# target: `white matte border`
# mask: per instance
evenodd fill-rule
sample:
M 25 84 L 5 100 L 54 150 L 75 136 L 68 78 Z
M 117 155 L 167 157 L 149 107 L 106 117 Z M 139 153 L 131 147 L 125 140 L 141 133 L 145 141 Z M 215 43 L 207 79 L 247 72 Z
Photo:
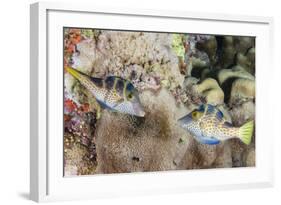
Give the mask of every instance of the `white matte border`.
M 177 12 L 135 11 L 131 13 L 136 15 L 126 15 L 117 13 L 125 13 L 129 14 L 131 10 L 98 9 L 87 6 L 78 6 L 58 4 L 39 4 L 39 19 L 43 19 L 38 26 L 39 34 L 38 46 L 40 45 L 38 61 L 39 75 L 39 87 L 37 99 L 41 102 L 38 112 L 42 120 L 38 122 L 41 127 L 39 135 L 41 144 L 38 149 L 39 158 L 37 167 L 38 171 L 38 184 L 40 188 L 36 194 L 34 185 L 32 199 L 39 201 L 63 199 L 74 199 L 135 195 L 139 194 L 167 193 L 224 189 L 229 188 L 241 188 L 270 185 L 272 181 L 272 140 L 268 140 L 269 134 L 270 120 L 266 121 L 261 119 L 268 118 L 267 110 L 262 107 L 270 107 L 269 100 L 268 83 L 269 79 L 268 65 L 270 65 L 270 19 L 257 17 L 222 16 L 213 14 L 209 15 L 189 13 Z M 256 36 L 256 81 L 257 85 L 256 112 L 256 168 L 245 168 L 175 171 L 144 173 L 99 175 L 63 178 L 63 129 L 62 125 L 63 119 L 63 27 L 76 27 L 133 30 L 215 34 Z M 48 38 L 48 64 L 44 55 L 47 50 L 44 46 L 45 34 Z M 44 99 L 48 100 L 48 124 L 46 123 L 47 113 L 44 113 L 45 108 Z M 45 128 L 47 132 L 48 140 L 43 132 Z M 48 84 L 46 91 L 45 89 L 47 77 L 48 75 Z M 88 12 L 70 12 L 75 10 L 86 11 Z M 43 167 L 44 159 L 48 160 Z M 43 34 L 45 28 L 47 33 Z

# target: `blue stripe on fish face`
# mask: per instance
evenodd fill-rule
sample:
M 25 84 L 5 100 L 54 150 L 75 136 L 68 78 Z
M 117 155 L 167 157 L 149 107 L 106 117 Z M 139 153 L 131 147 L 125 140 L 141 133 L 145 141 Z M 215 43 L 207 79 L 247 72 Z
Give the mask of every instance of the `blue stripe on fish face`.
M 223 113 L 219 110 L 217 110 L 216 117 L 217 119 L 221 121 L 223 118 Z
M 205 105 L 203 104 L 201 104 L 198 109 L 199 112 L 204 112 L 205 110 Z
M 189 114 L 179 119 L 178 122 L 183 128 L 187 128 L 189 124 L 193 122 L 191 114 Z
M 135 88 L 134 87 L 132 83 L 130 82 L 128 82 L 126 86 L 126 90 L 130 92 L 133 92 Z
M 115 85 L 115 89 L 120 95 L 124 97 L 123 95 L 124 93 L 124 87 L 125 81 L 121 79 L 118 79 Z
M 94 85 L 95 85 L 100 88 L 104 87 L 103 86 L 103 80 L 100 78 L 90 77 L 90 78 Z
M 105 87 L 107 90 L 111 90 L 113 88 L 115 80 L 115 77 L 113 76 L 108 76 L 105 80 Z
M 215 111 L 215 107 L 212 105 L 208 104 L 207 107 L 207 109 L 206 114 L 210 114 L 214 112 Z

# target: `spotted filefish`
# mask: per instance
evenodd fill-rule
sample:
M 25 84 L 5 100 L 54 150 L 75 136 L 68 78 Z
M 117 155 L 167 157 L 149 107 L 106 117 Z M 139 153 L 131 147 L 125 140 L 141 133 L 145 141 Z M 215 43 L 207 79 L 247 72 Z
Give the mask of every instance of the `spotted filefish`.
M 217 108 L 212 105 L 208 104 L 202 104 L 199 108 L 194 110 L 187 115 L 178 120 L 181 127 L 188 131 L 193 135 L 196 140 L 203 144 L 207 144 L 212 145 L 218 144 L 222 141 L 234 138 L 237 138 L 247 145 L 250 144 L 253 133 L 254 122 L 250 121 L 246 123 L 240 127 L 234 127 L 231 123 L 227 122 L 222 112 Z
M 137 116 L 142 117 L 146 114 L 145 113 L 139 99 L 138 92 L 131 82 L 120 77 L 113 76 L 109 76 L 103 79 L 99 78 L 92 77 L 88 75 L 70 67 L 65 67 L 66 71 L 70 74 L 76 79 L 93 95 L 96 100 L 101 106 L 103 108 L 119 112 Z

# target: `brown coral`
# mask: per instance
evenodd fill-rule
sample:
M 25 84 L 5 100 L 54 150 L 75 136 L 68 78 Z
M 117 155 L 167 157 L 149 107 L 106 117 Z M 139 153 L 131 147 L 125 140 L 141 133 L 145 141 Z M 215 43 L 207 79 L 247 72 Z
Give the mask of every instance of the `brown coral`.
M 108 112 L 104 112 L 101 119 L 98 124 L 96 133 L 97 139 L 98 172 L 107 173 L 143 171 L 156 171 L 176 169 L 178 164 L 183 156 L 190 142 L 191 136 L 177 125 L 177 119 L 185 114 L 188 111 L 183 107 L 177 107 L 173 97 L 167 90 L 162 89 L 158 95 L 156 96 L 149 91 L 144 92 L 141 96 L 141 99 L 144 104 L 146 114 L 145 118 L 136 118 L 116 113 Z
M 218 84 L 217 81 L 211 78 L 207 78 L 202 82 L 201 83 L 194 86 L 194 88 L 199 94 L 200 95 L 204 96 L 207 103 L 211 104 L 216 105 L 222 104 L 224 100 L 224 93 Z

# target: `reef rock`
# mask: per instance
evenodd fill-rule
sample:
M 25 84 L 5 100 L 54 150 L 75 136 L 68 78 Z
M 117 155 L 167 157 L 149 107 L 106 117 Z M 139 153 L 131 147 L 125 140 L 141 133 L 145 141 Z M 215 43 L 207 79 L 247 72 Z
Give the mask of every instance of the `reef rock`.
M 185 76 L 181 74 L 178 66 L 179 60 L 172 47 L 172 34 L 163 34 L 139 32 L 127 32 L 105 31 L 102 30 L 95 38 L 83 41 L 77 44 L 77 53 L 73 54 L 72 61 L 72 67 L 73 67 L 93 76 L 100 77 L 111 75 L 119 76 L 132 81 L 137 89 L 151 89 L 151 82 L 158 85 L 163 81 L 169 81 L 165 84 L 168 89 L 173 90 L 177 87 L 182 85 Z

